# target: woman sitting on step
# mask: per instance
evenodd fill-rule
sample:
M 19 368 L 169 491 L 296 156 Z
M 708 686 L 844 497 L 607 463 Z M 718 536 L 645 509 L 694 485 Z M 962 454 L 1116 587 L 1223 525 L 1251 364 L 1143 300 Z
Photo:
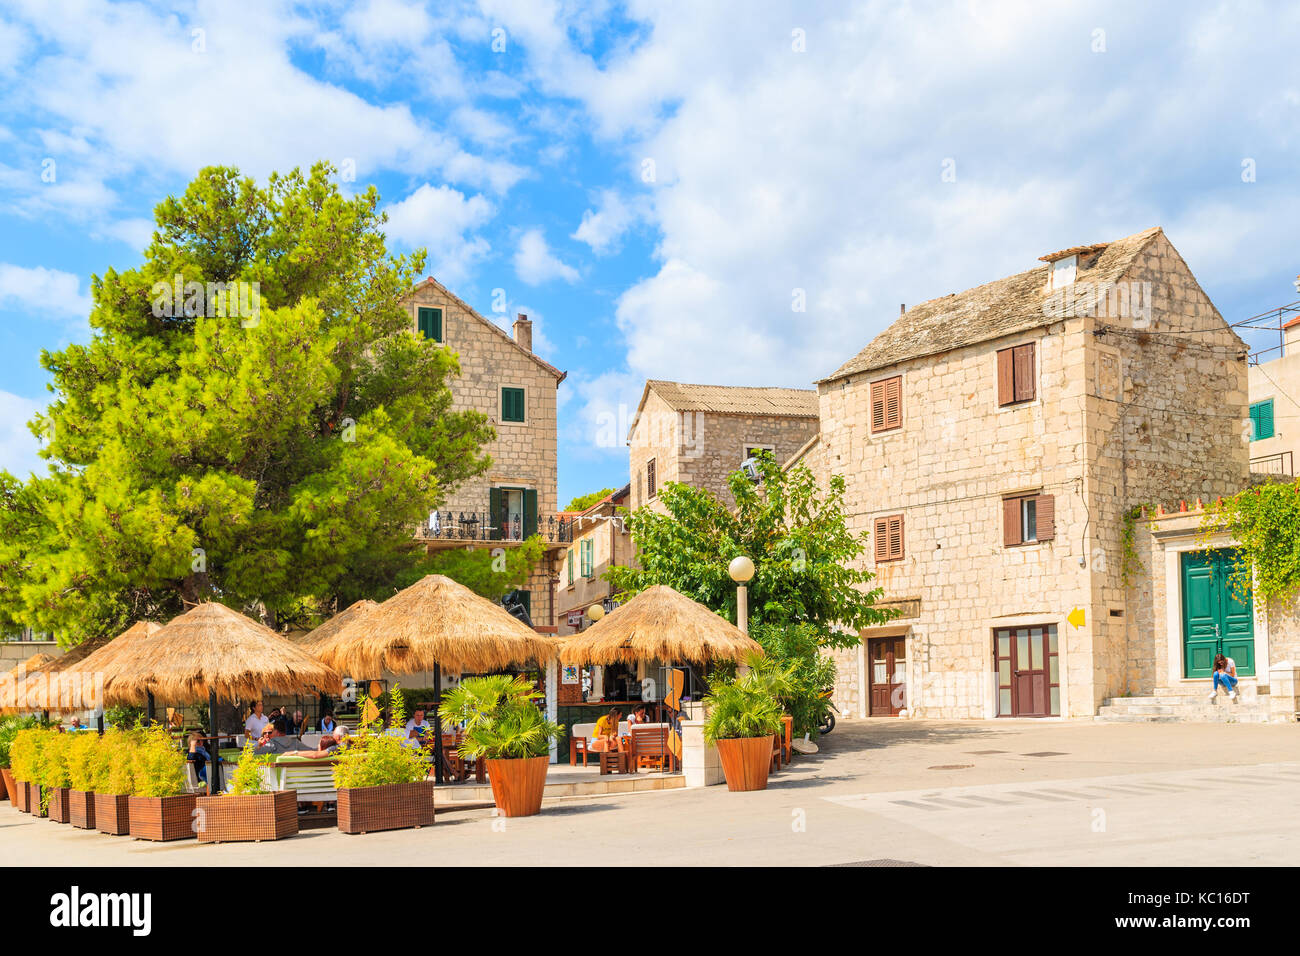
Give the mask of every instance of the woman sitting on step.
M 1230 699 L 1237 700 L 1237 680 L 1235 661 L 1222 654 L 1217 654 L 1214 661 L 1212 678 L 1213 685 L 1209 700 L 1216 700 L 1219 686 L 1222 685 L 1228 693 Z

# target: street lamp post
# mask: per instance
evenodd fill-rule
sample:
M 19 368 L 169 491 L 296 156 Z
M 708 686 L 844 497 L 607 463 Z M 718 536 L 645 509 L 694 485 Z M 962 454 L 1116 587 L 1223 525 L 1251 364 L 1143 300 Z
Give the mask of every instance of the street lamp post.
M 748 634 L 747 584 L 753 577 L 755 572 L 754 562 L 748 557 L 741 555 L 731 561 L 728 568 L 729 576 L 738 583 L 737 596 L 737 623 L 739 628 L 743 633 Z

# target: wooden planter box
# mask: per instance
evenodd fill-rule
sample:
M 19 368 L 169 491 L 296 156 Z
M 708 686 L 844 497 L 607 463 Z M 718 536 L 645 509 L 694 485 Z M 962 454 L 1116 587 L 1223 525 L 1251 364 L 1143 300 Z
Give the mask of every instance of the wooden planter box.
M 112 835 L 127 835 L 129 831 L 129 797 L 125 795 L 117 795 L 97 793 L 93 795 L 95 827 L 100 832 Z
M 354 834 L 393 829 L 419 827 L 434 824 L 434 783 L 427 781 L 358 788 L 342 788 L 337 791 L 337 826 L 341 832 Z
M 70 822 L 74 827 L 85 829 L 96 829 L 96 817 L 95 812 L 97 795 L 92 792 L 68 790 L 68 802 Z
M 10 772 L 7 770 L 4 772 L 8 775 L 10 784 L 9 791 L 11 799 L 15 808 L 21 812 L 26 813 L 30 812 L 29 798 L 26 783 L 21 781 L 14 781 Z
M 720 739 L 715 742 L 729 791 L 765 790 L 773 753 L 773 736 L 765 737 Z
M 195 837 L 193 813 L 196 807 L 197 794 L 185 794 L 166 797 L 129 797 L 128 804 L 129 809 L 130 837 L 154 841 L 168 841 Z
M 197 800 L 199 842 L 223 842 L 276 840 L 295 835 L 299 832 L 296 791 L 284 790 L 263 794 L 200 796 Z
M 485 764 L 495 803 L 502 816 L 510 817 L 534 815 L 540 812 L 549 762 L 549 756 L 503 759 L 486 759 Z
M 16 803 L 16 786 L 9 768 L 0 768 L 0 782 L 3 786 L 4 793 L 3 798 Z
M 42 788 L 33 783 L 26 783 L 29 811 L 35 816 L 44 818 L 47 814 L 47 809 L 42 809 Z
M 69 803 L 68 796 L 70 792 L 69 788 L 51 788 L 51 792 L 48 810 L 48 817 L 53 822 L 66 824 L 70 822 Z

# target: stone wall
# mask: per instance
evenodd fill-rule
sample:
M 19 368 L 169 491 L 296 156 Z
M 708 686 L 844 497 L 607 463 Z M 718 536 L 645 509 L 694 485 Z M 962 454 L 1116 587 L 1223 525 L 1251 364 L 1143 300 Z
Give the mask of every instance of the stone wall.
M 652 389 L 648 394 L 629 437 L 630 510 L 634 510 L 648 504 L 656 503 L 657 491 L 665 482 L 681 480 L 679 467 L 681 460 L 690 449 L 685 449 L 683 417 Z M 649 495 L 647 484 L 647 465 L 652 459 L 655 464 L 656 497 Z M 694 434 L 693 421 L 689 431 Z

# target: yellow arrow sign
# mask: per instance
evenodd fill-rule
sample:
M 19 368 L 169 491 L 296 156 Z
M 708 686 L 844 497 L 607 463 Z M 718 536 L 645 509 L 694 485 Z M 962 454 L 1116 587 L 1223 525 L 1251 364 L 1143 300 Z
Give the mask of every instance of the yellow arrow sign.
M 1085 622 L 1085 610 L 1081 607 L 1076 607 L 1067 614 L 1067 622 L 1077 628 L 1084 626 Z

